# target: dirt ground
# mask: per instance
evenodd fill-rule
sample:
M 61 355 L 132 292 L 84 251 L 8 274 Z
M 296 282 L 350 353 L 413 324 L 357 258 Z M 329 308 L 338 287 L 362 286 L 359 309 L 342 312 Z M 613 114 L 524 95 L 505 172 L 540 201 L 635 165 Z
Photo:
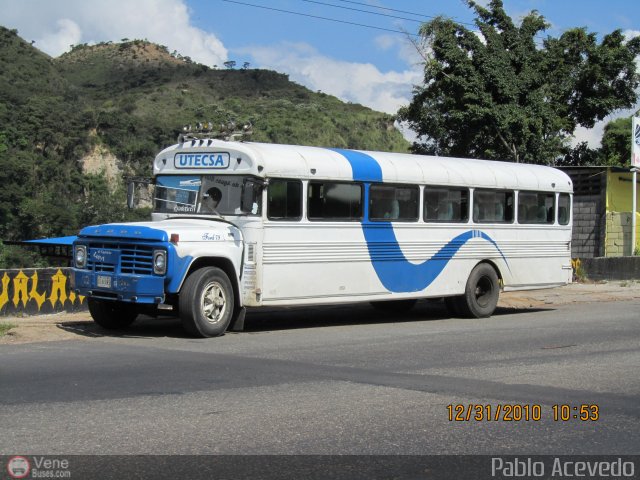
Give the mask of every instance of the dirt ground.
M 545 307 L 581 302 L 603 302 L 640 300 L 640 281 L 612 281 L 596 283 L 575 283 L 562 287 L 551 289 L 501 293 L 500 300 L 498 306 L 504 308 L 523 309 Z M 90 339 L 104 336 L 106 332 L 92 322 L 90 314 L 86 311 L 77 313 L 68 313 L 64 312 L 56 314 L 18 317 L 0 317 L 0 323 L 8 323 L 17 325 L 0 338 L 0 345 L 73 339 Z

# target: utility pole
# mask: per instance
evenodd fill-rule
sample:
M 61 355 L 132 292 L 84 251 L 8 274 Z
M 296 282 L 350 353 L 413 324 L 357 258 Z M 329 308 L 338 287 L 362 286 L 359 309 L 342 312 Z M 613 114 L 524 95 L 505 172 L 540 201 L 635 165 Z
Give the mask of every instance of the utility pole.
M 636 225 L 637 185 L 637 172 L 640 167 L 640 117 L 634 115 L 632 119 L 632 134 L 631 157 L 632 183 L 632 202 L 631 249 L 631 255 L 634 255 L 636 248 Z

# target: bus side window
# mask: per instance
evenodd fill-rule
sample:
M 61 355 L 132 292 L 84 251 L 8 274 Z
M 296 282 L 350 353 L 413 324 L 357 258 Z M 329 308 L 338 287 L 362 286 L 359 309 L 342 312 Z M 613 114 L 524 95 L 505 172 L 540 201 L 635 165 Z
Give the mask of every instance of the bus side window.
M 570 220 L 570 194 L 560 193 L 558 201 L 558 223 L 561 225 L 568 225 Z
M 416 221 L 418 217 L 419 188 L 411 186 L 377 185 L 370 185 L 369 194 L 369 219 L 373 221 Z
M 362 185 L 339 182 L 309 182 L 308 187 L 307 217 L 311 220 L 353 221 L 362 219 L 363 204 L 362 199 Z
M 513 206 L 514 202 L 514 194 L 512 191 L 496 190 L 484 190 L 476 189 L 474 192 L 474 209 L 473 220 L 477 223 L 512 223 L 514 210 Z
M 520 191 L 518 197 L 518 223 L 525 224 L 553 224 L 555 220 L 555 196 L 553 193 L 541 192 L 530 192 Z
M 468 220 L 469 190 L 457 187 L 444 187 L 426 186 L 424 190 L 424 222 L 466 223 Z
M 268 187 L 267 215 L 270 220 L 286 220 L 293 221 L 302 219 L 302 182 L 297 180 L 270 179 Z

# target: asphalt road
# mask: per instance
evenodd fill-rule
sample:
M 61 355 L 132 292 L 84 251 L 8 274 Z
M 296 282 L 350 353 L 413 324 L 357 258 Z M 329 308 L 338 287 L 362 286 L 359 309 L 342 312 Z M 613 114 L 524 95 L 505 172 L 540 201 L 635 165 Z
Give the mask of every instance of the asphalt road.
M 175 319 L 145 320 L 136 324 L 126 335 L 83 338 L 69 341 L 0 346 L 0 454 L 385 454 L 517 454 L 640 454 L 640 302 L 636 301 L 577 304 L 534 310 L 501 309 L 489 320 L 448 319 L 442 306 L 425 303 L 407 315 L 389 317 L 366 306 L 299 309 L 249 314 L 246 332 L 210 339 L 187 339 Z M 449 421 L 448 404 L 465 406 L 489 405 L 494 415 L 498 405 L 540 406 L 538 421 L 473 420 Z M 599 406 L 598 420 L 581 421 L 572 417 L 582 404 Z M 568 404 L 572 412 L 568 421 L 553 421 L 554 404 Z

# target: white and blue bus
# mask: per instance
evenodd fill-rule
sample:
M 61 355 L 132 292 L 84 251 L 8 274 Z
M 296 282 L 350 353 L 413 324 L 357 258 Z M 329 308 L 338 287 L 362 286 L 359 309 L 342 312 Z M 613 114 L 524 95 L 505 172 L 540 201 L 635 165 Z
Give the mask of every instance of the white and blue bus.
M 443 298 L 452 314 L 473 317 L 491 316 L 501 291 L 556 287 L 571 282 L 572 182 L 562 171 L 544 166 L 468 159 L 231 141 L 202 138 L 183 141 L 160 152 L 154 160 L 154 208 L 150 222 L 84 227 L 74 244 L 73 289 L 86 297 L 93 320 L 105 328 L 125 328 L 141 313 L 178 315 L 189 334 L 205 337 L 221 335 L 229 328 L 241 329 L 246 308 L 367 302 L 386 309 L 405 309 L 423 298 Z

